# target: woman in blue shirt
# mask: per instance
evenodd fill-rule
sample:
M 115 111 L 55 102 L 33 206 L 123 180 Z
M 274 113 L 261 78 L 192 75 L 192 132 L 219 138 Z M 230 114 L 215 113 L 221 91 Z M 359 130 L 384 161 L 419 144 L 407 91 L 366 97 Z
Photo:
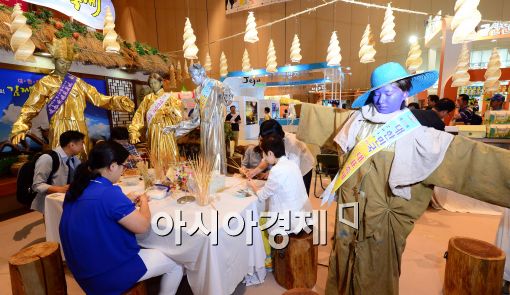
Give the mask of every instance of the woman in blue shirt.
M 146 194 L 138 196 L 137 201 L 139 207 L 138 211 L 135 206 L 119 187 L 114 185 L 119 179 L 124 170 L 124 164 L 130 153 L 118 143 L 110 141 L 98 143 L 90 152 L 88 161 L 81 164 L 77 169 L 74 182 L 70 186 L 65 198 L 59 230 L 64 254 L 69 268 L 82 289 L 88 294 L 121 294 L 129 289 L 137 282 L 152 277 L 162 275 L 160 294 L 175 294 L 183 275 L 182 267 L 156 249 L 139 249 L 135 235 L 146 232 L 150 226 L 151 215 Z

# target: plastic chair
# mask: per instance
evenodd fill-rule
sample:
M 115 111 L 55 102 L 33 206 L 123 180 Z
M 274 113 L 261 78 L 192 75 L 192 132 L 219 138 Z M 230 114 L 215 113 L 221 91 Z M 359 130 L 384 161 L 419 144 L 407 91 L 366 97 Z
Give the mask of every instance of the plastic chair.
M 314 196 L 319 198 L 316 193 L 316 188 L 317 176 L 319 176 L 321 186 L 324 191 L 325 189 L 322 183 L 322 175 L 329 176 L 332 181 L 334 177 L 339 170 L 339 160 L 337 154 L 318 154 L 316 158 L 315 180 L 314 181 Z

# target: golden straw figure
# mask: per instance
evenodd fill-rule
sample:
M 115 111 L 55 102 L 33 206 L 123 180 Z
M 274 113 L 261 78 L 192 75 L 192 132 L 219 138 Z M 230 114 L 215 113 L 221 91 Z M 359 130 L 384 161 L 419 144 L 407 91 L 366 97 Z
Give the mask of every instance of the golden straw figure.
M 35 83 L 31 89 L 29 97 L 22 108 L 20 116 L 13 126 L 10 137 L 13 144 L 19 144 L 31 127 L 31 121 L 45 106 L 48 113 L 49 127 L 49 143 L 51 150 L 59 145 L 59 137 L 64 131 L 76 130 L 86 135 L 84 142 L 86 148 L 84 153 L 89 149 L 89 138 L 84 113 L 87 101 L 98 107 L 112 110 L 130 112 L 134 111 L 134 103 L 127 96 L 106 96 L 99 93 L 96 89 L 79 78 L 67 73 L 75 56 L 74 45 L 67 39 L 62 39 L 53 39 L 52 45 L 48 45 L 49 50 L 53 57 L 55 66 L 55 70 Z M 82 159 L 86 154 L 82 154 Z
M 176 136 L 175 132 L 167 133 L 162 132 L 164 127 L 170 125 L 178 125 L 183 122 L 183 105 L 176 93 L 172 93 L 164 92 L 162 87 L 163 79 L 158 73 L 152 73 L 149 77 L 148 82 L 152 92 L 144 97 L 135 114 L 129 127 L 130 141 L 133 144 L 140 142 L 141 132 L 147 126 L 147 146 L 151 153 L 151 159 L 157 159 L 157 161 L 171 162 L 175 162 L 179 160 L 179 153 L 176 141 Z M 156 163 L 152 163 L 153 168 Z

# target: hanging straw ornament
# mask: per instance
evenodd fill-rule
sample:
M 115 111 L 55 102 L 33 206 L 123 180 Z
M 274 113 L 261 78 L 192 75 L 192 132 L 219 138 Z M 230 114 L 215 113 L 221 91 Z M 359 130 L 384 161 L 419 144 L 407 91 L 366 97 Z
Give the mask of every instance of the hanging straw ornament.
M 277 59 L 273 41 L 272 38 L 269 43 L 268 49 L 267 52 L 266 71 L 270 73 L 278 72 L 277 71 Z
M 247 49 L 245 49 L 243 54 L 242 63 L 242 71 L 245 72 L 250 72 L 252 69 L 250 63 L 249 55 Z
M 359 57 L 361 63 L 370 63 L 375 61 L 374 57 L 376 53 L 376 49 L 375 51 L 374 46 L 373 38 L 371 33 L 370 24 L 367 24 L 366 28 L 363 35 L 360 45 Z
M 406 67 L 410 73 L 415 73 L 422 64 L 423 62 L 421 55 L 422 55 L 422 51 L 419 44 L 417 40 L 411 44 L 410 48 L 406 62 Z
M 174 63 L 172 63 L 169 68 L 169 87 L 172 88 L 176 88 L 176 77 L 175 68 L 173 64 Z
M 389 43 L 394 42 L 394 39 L 396 35 L 396 33 L 394 29 L 395 27 L 395 22 L 394 24 L 395 17 L 394 17 L 392 8 L 390 3 L 388 3 L 386 8 L 384 20 L 382 26 L 380 35 L 380 39 L 381 43 Z
M 470 79 L 470 75 L 468 72 L 469 66 L 470 54 L 466 43 L 464 43 L 458 61 L 455 72 L 452 77 L 452 87 L 467 86 L 471 84 Z
M 256 28 L 256 23 L 254 15 L 254 13 L 250 11 L 247 18 L 246 22 L 246 26 L 244 38 L 244 41 L 250 43 L 254 43 L 258 41 L 259 41 L 258 34 L 258 32 Z
M 291 62 L 298 63 L 301 61 L 302 57 L 300 53 L 301 51 L 299 38 L 297 34 L 295 34 L 293 40 L 290 50 L 290 58 Z
M 209 52 L 207 52 L 205 61 L 204 66 L 204 70 L 205 68 L 206 72 L 210 72 L 212 69 L 212 62 Z
M 183 37 L 184 45 L 183 43 L 184 57 L 186 59 L 198 59 L 197 54 L 199 50 L 195 44 L 196 40 L 196 37 L 192 28 L 189 18 L 186 18 Z
M 337 37 L 336 31 L 334 31 L 331 36 L 329 44 L 327 51 L 327 56 L 326 60 L 328 66 L 339 66 L 341 62 L 342 58 L 340 51 L 339 41 Z
M 188 66 L 187 59 L 185 59 L 184 62 L 183 72 L 182 73 L 183 79 L 187 79 L 190 78 L 188 70 Z
M 11 23 L 5 23 L 9 27 L 12 34 L 10 42 L 10 45 L 14 53 L 14 57 L 16 61 L 31 62 L 35 62 L 35 58 L 33 54 L 35 50 L 35 46 L 31 39 L 32 34 L 32 30 L 26 24 L 27 19 L 23 14 L 23 12 L 19 3 L 14 6 L 11 16 Z
M 220 61 L 220 76 L 222 77 L 226 77 L 228 74 L 228 68 L 227 59 L 223 51 L 221 52 Z
M 494 48 L 488 63 L 487 69 L 484 75 L 485 78 L 484 87 L 485 92 L 491 92 L 498 91 L 500 86 L 499 79 L 501 75 L 501 68 L 500 70 L 501 64 L 500 57 L 497 48 Z
M 457 0 L 455 4 L 455 13 L 453 18 L 451 22 L 451 28 L 454 32 L 452 38 L 452 44 L 458 44 L 467 42 L 472 41 L 476 39 L 477 35 L 475 30 L 481 21 L 481 13 L 477 10 L 480 0 Z
M 180 82 L 183 80 L 182 73 L 182 69 L 180 61 L 177 61 L 176 74 L 176 79 L 179 83 Z
M 109 7 L 108 5 L 106 8 L 106 12 L 104 21 L 103 36 L 104 34 L 103 44 L 103 48 L 106 52 L 113 53 L 119 53 L 120 51 L 120 45 L 117 41 L 118 36 L 114 29 L 115 27 L 114 19 Z

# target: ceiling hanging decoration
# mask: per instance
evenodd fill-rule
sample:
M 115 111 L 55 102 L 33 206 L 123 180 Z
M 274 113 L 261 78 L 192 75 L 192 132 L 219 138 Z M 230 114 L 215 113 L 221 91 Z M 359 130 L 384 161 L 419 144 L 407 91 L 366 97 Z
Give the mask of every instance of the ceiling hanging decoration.
M 183 78 L 182 77 L 182 69 L 180 59 L 178 62 L 177 60 L 176 73 L 176 79 L 178 82 L 182 82 Z
M 469 68 L 470 54 L 466 43 L 464 43 L 459 57 L 455 72 L 452 77 L 452 87 L 467 86 L 471 84 L 470 79 L 470 75 L 468 72 Z
M 326 60 L 328 66 L 339 66 L 341 62 L 342 58 L 340 52 L 341 50 L 339 45 L 339 41 L 337 37 L 336 31 L 333 31 L 333 32 L 330 39 L 329 45 L 327 51 L 327 56 Z
M 375 61 L 375 57 L 376 51 L 374 48 L 374 44 L 373 37 L 371 31 L 370 24 L 367 24 L 366 28 L 362 37 L 360 44 L 359 56 L 361 64 L 362 63 L 370 63 Z
M 120 45 L 117 41 L 118 36 L 114 29 L 115 29 L 115 26 L 114 19 L 109 6 L 107 6 L 104 21 L 103 36 L 104 34 L 103 45 L 103 49 L 107 52 L 115 53 L 119 53 L 120 51 Z
M 250 72 L 252 69 L 250 62 L 249 55 L 247 49 L 245 49 L 243 54 L 242 61 L 242 71 L 245 72 Z
M 477 10 L 480 0 L 456 0 L 455 7 L 455 13 L 453 18 L 451 22 L 451 28 L 454 32 L 452 38 L 452 44 L 458 44 L 468 42 L 475 40 L 477 36 L 475 30 L 481 21 L 481 13 Z
M 176 88 L 176 77 L 175 68 L 173 64 L 174 63 L 171 63 L 169 69 L 169 87 L 172 88 Z
M 187 59 L 184 59 L 184 65 L 182 74 L 183 78 L 183 79 L 187 79 L 191 77 L 190 76 L 188 70 L 188 64 Z
M 270 73 L 278 72 L 277 71 L 277 61 L 276 52 L 274 46 L 273 40 L 271 39 L 269 43 L 269 44 L 267 52 L 266 71 Z
M 187 17 L 185 22 L 183 38 L 184 44 L 183 43 L 184 57 L 186 59 L 198 59 L 197 55 L 199 50 L 195 44 L 196 40 L 196 37 L 192 28 L 191 23 L 188 17 Z
M 258 34 L 258 32 L 256 28 L 256 23 L 254 15 L 254 13 L 250 11 L 247 18 L 246 22 L 246 26 L 244 38 L 244 41 L 250 43 L 254 43 L 258 41 L 259 41 Z
M 6 25 L 10 26 L 9 27 L 12 34 L 10 41 L 10 45 L 14 53 L 14 57 L 16 61 L 30 62 L 34 62 L 35 58 L 33 54 L 35 50 L 35 46 L 31 39 L 32 31 L 26 23 L 27 19 L 23 14 L 23 12 L 19 3 L 17 3 L 14 7 L 13 11 L 11 15 L 11 23 Z
M 222 50 L 220 58 L 220 76 L 222 77 L 226 77 L 228 74 L 228 68 L 227 59 L 225 54 Z
M 491 92 L 498 91 L 500 86 L 499 79 L 501 75 L 501 68 L 500 70 L 501 64 L 500 57 L 497 48 L 494 48 L 490 57 L 487 69 L 484 75 L 485 78 L 484 87 L 485 92 Z
M 419 44 L 417 40 L 413 40 L 413 41 L 410 46 L 410 50 L 409 50 L 407 59 L 406 60 L 406 67 L 410 73 L 416 73 L 416 72 L 422 64 L 423 62 L 421 55 L 422 55 L 422 51 Z
M 300 46 L 300 42 L 299 38 L 297 34 L 295 34 L 293 40 L 290 50 L 290 58 L 291 62 L 298 63 L 301 61 L 302 57 L 301 53 L 300 55 L 301 50 Z
M 212 69 L 212 62 L 209 52 L 207 52 L 204 65 L 204 70 L 205 68 L 206 72 L 210 72 Z
M 384 19 L 381 30 L 380 37 L 380 42 L 383 43 L 389 43 L 394 42 L 394 39 L 396 35 L 396 33 L 394 29 L 395 27 L 395 22 L 394 24 L 395 17 L 394 17 L 390 2 L 389 4 L 388 2 L 387 7 L 385 13 Z

